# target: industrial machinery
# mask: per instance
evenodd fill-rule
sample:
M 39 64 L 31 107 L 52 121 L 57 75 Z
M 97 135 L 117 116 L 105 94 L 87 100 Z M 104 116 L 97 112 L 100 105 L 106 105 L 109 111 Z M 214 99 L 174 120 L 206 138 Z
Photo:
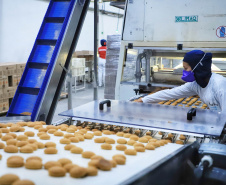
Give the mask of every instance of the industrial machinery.
M 226 68 L 224 62 L 226 56 L 225 25 L 226 19 L 225 12 L 226 2 L 222 0 L 215 2 L 208 0 L 193 1 L 189 0 L 177 0 L 173 1 L 167 0 L 160 1 L 150 0 L 126 0 L 124 23 L 116 87 L 116 100 L 97 100 L 73 109 L 64 112 L 59 115 L 71 118 L 68 124 L 72 124 L 89 129 L 108 130 L 116 132 L 121 131 L 142 136 L 148 133 L 150 137 L 166 140 L 170 140 L 170 144 L 166 145 L 165 149 L 158 148 L 151 154 L 147 152 L 142 157 L 138 157 L 131 162 L 128 167 L 117 169 L 110 175 L 101 179 L 94 177 L 101 184 L 156 184 L 160 185 L 171 184 L 185 185 L 194 184 L 226 184 L 226 150 L 225 146 L 226 138 L 226 114 L 213 111 L 155 104 L 144 104 L 127 101 L 123 101 L 135 95 L 134 88 L 138 92 L 150 93 L 157 87 L 165 87 L 170 88 L 183 83 L 180 79 L 181 73 L 180 69 L 181 59 L 186 52 L 193 49 L 201 49 L 207 52 L 212 52 L 214 57 L 213 70 L 224 75 Z M 73 50 L 78 38 L 79 32 L 90 1 L 66 1 L 52 0 L 48 9 L 24 73 L 9 111 L 8 116 L 31 114 L 31 121 L 42 120 L 50 122 L 56 105 L 56 101 L 63 83 Z M 184 146 L 175 144 L 180 135 L 183 135 L 183 142 Z M 127 61 L 127 57 L 136 58 L 131 60 Z M 64 14 L 56 15 L 64 10 Z M 84 184 L 89 183 L 84 180 Z
M 157 87 L 164 87 L 171 88 L 184 83 L 181 79 L 182 71 L 182 60 L 185 53 L 191 50 L 198 49 L 213 53 L 213 62 L 212 71 L 226 76 L 226 39 L 225 30 L 226 26 L 225 8 L 226 2 L 220 0 L 216 3 L 210 0 L 191 1 L 187 0 L 183 1 L 177 0 L 172 3 L 170 0 L 159 1 L 151 0 L 131 1 L 127 0 L 125 7 L 125 12 L 121 43 L 120 56 L 117 75 L 115 93 L 115 99 L 122 100 L 126 100 L 138 93 L 145 93 L 153 91 Z

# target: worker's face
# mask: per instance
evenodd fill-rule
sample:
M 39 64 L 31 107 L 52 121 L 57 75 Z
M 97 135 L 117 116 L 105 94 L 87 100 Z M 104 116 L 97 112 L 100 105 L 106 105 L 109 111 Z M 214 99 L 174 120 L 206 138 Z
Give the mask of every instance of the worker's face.
M 185 71 L 192 71 L 192 69 L 188 63 L 183 61 L 183 66 Z

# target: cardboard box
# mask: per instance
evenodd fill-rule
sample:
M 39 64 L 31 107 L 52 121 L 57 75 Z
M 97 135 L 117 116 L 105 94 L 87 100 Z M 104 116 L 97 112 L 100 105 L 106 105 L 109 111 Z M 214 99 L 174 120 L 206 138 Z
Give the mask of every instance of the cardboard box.
M 4 88 L 3 91 L 3 99 L 8 98 L 13 98 L 15 94 L 17 87 L 7 87 L 9 88 Z
M 18 75 L 22 75 L 26 65 L 26 63 L 19 63 L 21 64 L 16 64 L 17 74 Z
M 1 63 L 0 65 L 2 69 L 3 72 L 2 77 L 7 76 L 13 75 L 17 75 L 17 71 L 16 64 L 14 63 Z

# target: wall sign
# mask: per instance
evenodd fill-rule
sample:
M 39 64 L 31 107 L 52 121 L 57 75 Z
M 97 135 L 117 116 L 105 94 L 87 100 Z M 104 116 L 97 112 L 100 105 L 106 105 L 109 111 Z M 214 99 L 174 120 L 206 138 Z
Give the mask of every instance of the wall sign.
M 216 30 L 216 36 L 219 38 L 226 38 L 226 26 L 219 26 Z
M 175 16 L 175 20 L 176 24 L 178 22 L 198 22 L 198 15 L 194 15 L 192 16 Z

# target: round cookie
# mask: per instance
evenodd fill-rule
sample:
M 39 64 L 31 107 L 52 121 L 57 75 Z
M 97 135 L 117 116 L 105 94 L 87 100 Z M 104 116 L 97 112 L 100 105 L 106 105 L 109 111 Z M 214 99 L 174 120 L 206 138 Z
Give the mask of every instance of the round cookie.
M 78 129 L 68 128 L 67 127 L 66 132 L 71 133 L 73 133 Z
M 105 130 L 104 129 L 103 134 L 107 135 L 111 135 L 111 132 L 109 130 Z
M 152 143 L 148 143 L 145 147 L 145 149 L 150 150 L 155 150 L 155 147 Z
M 58 166 L 54 166 L 48 169 L 49 176 L 58 177 L 62 177 L 66 175 L 66 170 L 62 167 Z
M 12 136 L 15 140 L 17 138 L 17 134 L 13 133 L 8 133 L 5 135 L 9 135 Z
M 58 130 L 54 129 L 49 129 L 47 132 L 47 133 L 52 134 L 53 134 Z
M 17 146 L 17 140 L 15 139 L 10 139 L 6 141 L 6 144 L 9 145 L 13 145 Z
M 42 169 L 42 162 L 39 160 L 28 160 L 25 164 L 25 168 L 28 169 L 37 170 L 38 169 Z
M 139 137 L 135 135 L 131 135 L 130 138 L 130 140 L 138 141 Z
M 46 132 L 38 132 L 37 135 L 39 137 L 44 134 L 46 134 Z
M 133 149 L 127 149 L 123 152 L 127 155 L 137 155 L 137 151 Z
M 47 134 L 42 134 L 39 138 L 42 140 L 49 140 L 50 138 L 51 137 Z
M 11 129 L 9 129 L 11 133 L 12 132 L 18 132 L 20 130 L 20 126 L 16 125 L 13 126 L 9 128 Z
M 9 129 L 7 128 L 1 128 L 2 133 L 9 133 Z
M 159 140 L 156 139 L 150 139 L 149 142 L 155 142 Z
M 185 143 L 183 141 L 179 140 L 178 141 L 177 139 L 176 144 L 180 144 L 183 145 Z
M 115 144 L 115 140 L 111 138 L 107 138 L 106 140 L 105 138 L 105 142 L 109 144 Z
M 4 150 L 6 153 L 17 153 L 18 151 L 18 147 L 13 145 L 9 145 L 5 147 Z
M 28 141 L 18 141 L 16 146 L 18 147 L 22 147 L 28 144 Z
M 12 185 L 34 185 L 36 184 L 29 180 L 19 180 L 15 181 Z
M 126 144 L 127 142 L 127 140 L 125 139 L 118 139 L 117 142 L 119 144 Z
M 97 165 L 100 159 L 92 159 L 92 160 L 88 162 L 88 166 L 98 167 L 97 166 Z
M 71 150 L 71 148 L 76 147 L 76 146 L 72 144 L 69 144 L 65 146 L 64 149 L 67 150 Z
M 187 138 L 183 135 L 180 135 L 179 139 L 181 140 L 185 140 Z
M 14 183 L 15 181 L 19 180 L 19 177 L 17 175 L 13 174 L 4 174 L 6 175 L 2 175 L 0 179 L 0 184 L 3 185 L 10 185 Z
M 69 140 L 73 143 L 78 143 L 79 142 L 79 138 L 77 137 L 70 137 Z
M 114 160 L 110 160 L 112 166 L 114 169 L 117 165 L 116 161 Z
M 72 162 L 70 159 L 64 158 L 62 158 L 57 161 L 60 162 L 62 166 L 63 166 L 69 163 L 73 163 Z
M 160 140 L 161 141 L 158 141 L 156 142 L 160 144 L 160 146 L 164 146 L 166 144 L 164 142 Z
M 57 154 L 58 150 L 56 148 L 50 147 L 48 149 L 47 147 L 44 151 L 45 154 Z
M 54 136 L 64 136 L 64 133 L 59 131 L 55 131 L 57 132 L 54 132 Z
M 119 165 L 124 165 L 126 163 L 126 159 L 122 157 L 118 156 L 115 156 L 113 160 L 114 161 Z
M 34 127 L 35 125 L 35 123 L 33 122 L 28 122 L 27 125 L 29 127 Z
M 137 146 L 133 148 L 138 152 L 145 152 L 145 148 L 140 146 Z
M 124 145 L 117 145 L 116 148 L 118 150 L 123 151 L 127 149 L 128 148 Z
M 132 146 L 136 143 L 138 143 L 134 140 L 129 140 L 127 143 L 127 144 Z
M 95 131 L 93 134 L 96 136 L 102 136 L 102 132 L 100 131 Z
M 118 132 L 116 135 L 120 137 L 123 137 L 124 133 L 122 132 Z
M 51 147 L 57 148 L 56 147 L 56 143 L 52 142 L 46 142 L 45 145 L 46 148 Z
M 83 150 L 82 148 L 78 147 L 72 147 L 70 151 L 72 152 L 70 153 L 78 154 L 82 154 Z
M 78 135 L 79 141 L 84 141 L 84 136 L 82 136 Z
M 112 165 L 110 161 L 103 159 L 99 159 L 97 164 L 97 168 L 104 171 L 110 171 L 112 167 Z
M 23 134 L 26 135 L 29 137 L 34 137 L 35 133 L 31 131 L 28 131 Z
M 37 140 L 35 139 L 28 139 L 28 141 L 27 139 L 28 143 L 32 144 L 37 142 Z
M 38 149 L 42 149 L 45 148 L 45 144 L 40 142 L 38 142 L 37 144 L 36 142 Z
M 10 139 L 14 139 L 13 136 L 9 135 L 5 135 L 1 137 L 1 138 L 2 141 L 6 141 Z
M 19 156 L 12 156 L 8 158 L 7 161 L 7 166 L 11 168 L 16 168 L 25 166 L 24 165 L 24 161 L 23 157 Z
M 132 146 L 137 147 L 138 146 L 145 147 L 144 144 L 140 143 L 136 143 Z
M 54 129 L 58 130 L 56 129 L 58 128 L 54 125 L 48 125 L 46 126 L 47 130 Z
M 146 135 L 142 137 L 149 139 L 148 140 L 152 139 L 153 138 L 149 135 Z
M 82 152 L 82 157 L 85 158 L 90 158 L 95 155 L 95 153 L 90 151 L 86 151 Z M 74 149 L 74 148 L 73 147 L 73 149 Z
M 17 140 L 21 141 L 25 141 L 29 139 L 28 138 L 26 135 L 18 135 L 17 138 Z
M 39 128 L 38 131 L 41 132 L 47 132 L 48 131 L 47 128 Z
M 63 166 L 67 173 L 68 171 L 69 173 L 70 169 L 72 169 L 74 167 L 78 166 L 78 165 L 70 163 L 66 164 Z
M 33 148 L 30 146 L 24 145 L 26 146 L 21 147 L 20 150 L 21 153 L 33 153 Z
M 112 157 L 113 161 L 116 157 L 120 157 L 126 160 L 126 156 L 122 154 L 117 154 Z
M 97 168 L 96 168 L 92 166 L 88 166 L 90 167 L 87 167 L 87 176 L 97 176 L 98 172 Z
M 28 158 L 27 157 L 26 162 L 28 162 L 30 160 L 38 160 L 42 162 L 42 159 L 40 157 L 36 156 L 32 156 Z
M 70 140 L 66 138 L 62 138 L 61 140 L 60 138 L 60 143 L 63 144 L 70 144 L 72 142 Z
M 150 142 L 155 148 L 160 147 L 160 144 L 157 142 Z
M 79 178 L 84 177 L 87 173 L 87 169 L 79 166 L 76 166 L 70 169 L 70 176 L 74 178 Z
M 142 137 L 138 139 L 139 142 L 144 143 L 148 143 L 148 138 L 144 137 Z
M 49 161 L 45 163 L 44 166 L 45 169 L 48 169 L 55 166 L 62 167 L 61 163 L 57 161 Z
M 68 138 L 74 137 L 74 135 L 72 134 L 66 134 L 65 133 L 64 138 L 70 139 Z
M 40 128 L 44 128 L 43 127 L 42 125 L 36 125 L 35 124 L 34 129 L 39 130 Z
M 111 150 L 112 148 L 111 144 L 105 143 L 101 145 L 101 148 L 105 150 Z
M 127 133 L 123 135 L 123 137 L 127 138 L 131 138 L 129 137 L 133 134 Z
M 86 129 L 81 129 L 80 132 L 85 133 L 83 134 L 87 133 L 87 130 Z
M 62 131 L 66 131 L 68 127 L 63 126 L 59 129 Z
M 98 159 L 104 159 L 104 157 L 97 155 L 95 155 L 90 158 L 91 160 Z
M 86 133 L 84 136 L 85 139 L 92 139 L 94 135 L 90 133 Z
M 102 137 L 98 138 L 95 138 L 94 141 L 96 143 L 105 143 L 105 139 Z
M 33 144 L 28 144 L 24 146 L 28 146 L 32 147 L 33 151 L 35 151 L 39 148 L 38 147 L 35 143 Z

